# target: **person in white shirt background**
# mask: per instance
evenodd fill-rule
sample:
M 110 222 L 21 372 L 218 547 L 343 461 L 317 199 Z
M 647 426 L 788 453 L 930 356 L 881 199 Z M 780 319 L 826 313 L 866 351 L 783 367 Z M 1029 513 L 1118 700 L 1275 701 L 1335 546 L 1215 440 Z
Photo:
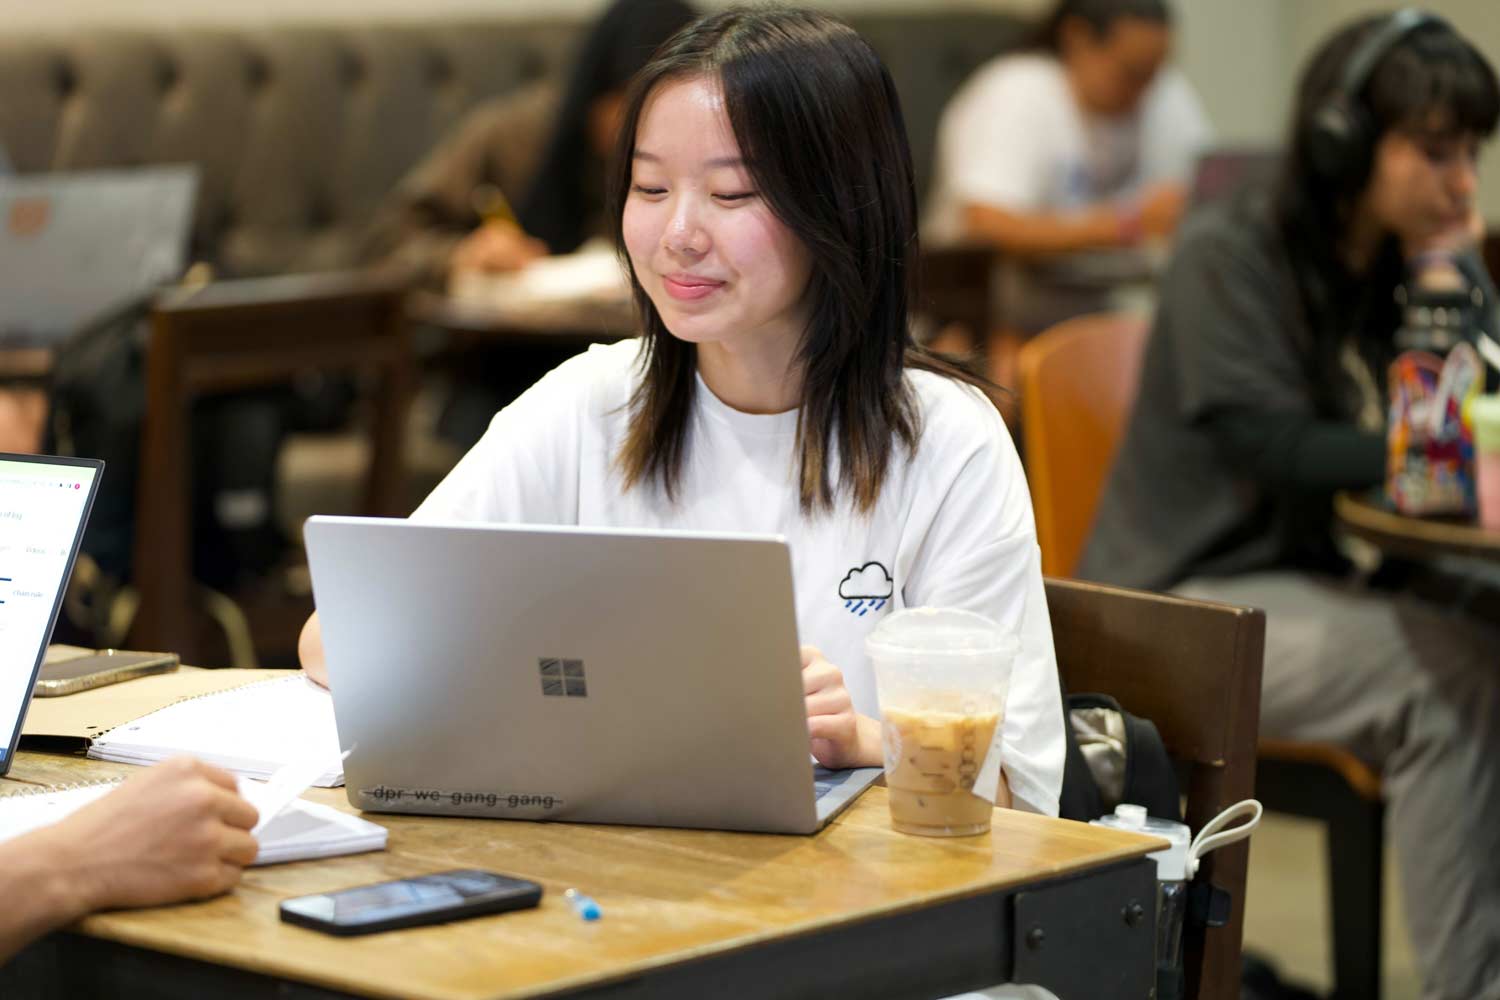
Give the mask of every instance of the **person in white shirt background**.
M 893 82 L 868 43 L 839 21 L 809 11 L 740 9 L 704 17 L 668 42 L 632 85 L 613 172 L 615 239 L 627 264 L 644 332 L 641 338 L 589 351 L 557 368 L 496 416 L 487 433 L 413 515 L 417 519 L 780 533 L 790 542 L 801 638 L 808 718 L 811 753 L 827 767 L 881 764 L 879 708 L 862 640 L 883 616 L 905 606 L 940 605 L 979 611 L 1017 633 L 1021 642 L 1002 733 L 1001 804 L 1056 815 L 1065 741 L 1057 675 L 1027 486 L 1009 433 L 971 375 L 915 345 L 906 322 L 914 284 L 917 209 L 910 154 Z M 327 683 L 316 614 L 302 633 L 302 662 L 311 677 Z
M 973 243 L 995 247 L 1015 262 L 1049 261 L 1066 254 L 1134 246 L 1171 235 L 1183 211 L 1187 178 L 1197 157 L 1211 140 L 1211 128 L 1199 99 L 1179 72 L 1167 65 L 1172 41 L 1171 11 L 1164 0 L 1060 0 L 1039 29 L 1034 45 L 985 63 L 956 93 L 940 120 L 934 181 L 924 235 L 933 243 Z M 1095 307 L 1094 303 L 1058 301 L 1035 287 L 1035 278 L 1012 289 L 1006 322 L 1028 333 Z

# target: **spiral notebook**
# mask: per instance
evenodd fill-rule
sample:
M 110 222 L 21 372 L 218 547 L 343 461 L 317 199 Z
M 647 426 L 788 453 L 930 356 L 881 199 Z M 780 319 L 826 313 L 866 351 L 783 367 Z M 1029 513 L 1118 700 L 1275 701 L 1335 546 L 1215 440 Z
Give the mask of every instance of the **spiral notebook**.
M 87 750 L 90 758 L 130 764 L 151 764 L 176 755 L 186 754 L 245 777 L 266 779 L 284 764 L 311 760 L 329 762 L 327 769 L 313 783 L 324 788 L 343 785 L 343 774 L 332 700 L 330 694 L 299 673 L 181 700 L 96 736 Z
M 382 826 L 324 805 L 297 798 L 284 805 L 255 831 L 259 846 L 254 866 L 380 850 L 386 847 L 387 830 Z M 105 781 L 52 789 L 40 789 L 0 797 L 0 843 L 56 822 L 113 790 L 121 782 Z M 241 778 L 240 793 L 261 808 L 266 785 Z

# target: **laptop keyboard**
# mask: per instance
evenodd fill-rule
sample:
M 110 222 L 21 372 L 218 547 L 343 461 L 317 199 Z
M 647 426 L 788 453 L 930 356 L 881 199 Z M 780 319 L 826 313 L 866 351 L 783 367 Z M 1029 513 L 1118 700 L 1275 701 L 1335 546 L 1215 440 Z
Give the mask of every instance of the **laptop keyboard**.
M 820 799 L 829 792 L 844 782 L 848 776 L 847 771 L 832 770 L 819 766 L 814 766 L 815 800 Z

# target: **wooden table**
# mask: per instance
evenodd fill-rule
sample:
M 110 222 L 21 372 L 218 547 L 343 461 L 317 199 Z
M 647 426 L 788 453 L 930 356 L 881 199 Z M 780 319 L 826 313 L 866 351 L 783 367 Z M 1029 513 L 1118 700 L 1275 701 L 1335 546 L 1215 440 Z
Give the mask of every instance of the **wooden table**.
M 1459 556 L 1500 562 L 1500 532 L 1483 528 L 1469 519 L 1415 517 L 1396 513 L 1369 496 L 1342 492 L 1334 497 L 1334 513 L 1340 524 L 1353 535 L 1367 541 L 1387 553 L 1411 558 L 1428 559 L 1439 556 Z
M 990 836 L 946 840 L 909 837 L 890 829 L 885 789 L 876 787 L 818 835 L 808 837 L 404 816 L 372 816 L 391 830 L 387 852 L 251 869 L 235 892 L 208 902 L 93 916 L 30 947 L 0 974 L 0 997 L 390 997 L 456 1000 L 549 996 L 626 997 L 937 997 L 1006 980 L 1040 982 L 1067 999 L 1148 997 L 1154 984 L 1154 865 L 1142 855 L 1162 842 L 1112 830 L 999 809 Z M 546 893 L 539 909 L 360 938 L 338 939 L 280 923 L 276 904 L 284 898 L 462 866 L 487 868 L 539 881 Z M 23 751 L 0 792 L 129 773 L 132 767 Z M 564 901 L 561 892 L 574 884 L 600 901 L 603 919 L 583 923 Z M 307 797 L 348 810 L 342 790 L 314 790 Z

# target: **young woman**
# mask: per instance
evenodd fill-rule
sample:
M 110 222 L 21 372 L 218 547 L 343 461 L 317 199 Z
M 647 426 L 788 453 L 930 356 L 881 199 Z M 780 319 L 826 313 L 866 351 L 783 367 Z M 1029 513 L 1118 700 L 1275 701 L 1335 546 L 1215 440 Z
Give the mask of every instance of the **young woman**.
M 1429 998 L 1500 997 L 1500 677 L 1495 660 L 1500 630 L 1478 616 L 1418 598 L 1410 589 L 1375 589 L 1353 573 L 1334 542 L 1330 501 L 1335 490 L 1375 488 L 1385 478 L 1384 380 L 1397 349 L 1396 286 L 1418 295 L 1430 276 L 1451 288 L 1455 261 L 1494 302 L 1488 280 L 1466 251 L 1477 232 L 1476 157 L 1500 116 L 1500 92 L 1494 71 L 1471 44 L 1437 18 L 1408 13 L 1351 24 L 1319 48 L 1302 79 L 1280 182 L 1190 219 L 1163 285 L 1136 406 L 1101 506 L 1080 576 L 1265 608 L 1268 614 L 1260 733 L 1269 737 L 1338 743 L 1383 768 L 1389 835 L 1398 853 L 1411 935 Z
M 987 614 L 1022 638 L 1003 729 L 1002 802 L 1055 814 L 1064 758 L 1061 707 L 1027 487 L 1009 435 L 991 404 L 960 372 L 914 346 L 906 325 L 916 251 L 914 186 L 909 151 L 893 83 L 871 48 L 849 28 L 820 14 L 783 10 L 734 10 L 700 20 L 670 41 L 637 79 L 627 102 L 614 172 L 616 238 L 630 273 L 645 332 L 639 340 L 593 350 L 560 366 L 496 417 L 488 433 L 414 514 L 421 519 L 734 530 L 783 534 L 792 550 L 803 650 L 811 751 L 830 766 L 877 765 L 881 759 L 876 693 L 862 642 L 880 616 L 907 605 L 957 606 Z M 303 635 L 303 663 L 312 677 L 325 679 L 315 617 Z

